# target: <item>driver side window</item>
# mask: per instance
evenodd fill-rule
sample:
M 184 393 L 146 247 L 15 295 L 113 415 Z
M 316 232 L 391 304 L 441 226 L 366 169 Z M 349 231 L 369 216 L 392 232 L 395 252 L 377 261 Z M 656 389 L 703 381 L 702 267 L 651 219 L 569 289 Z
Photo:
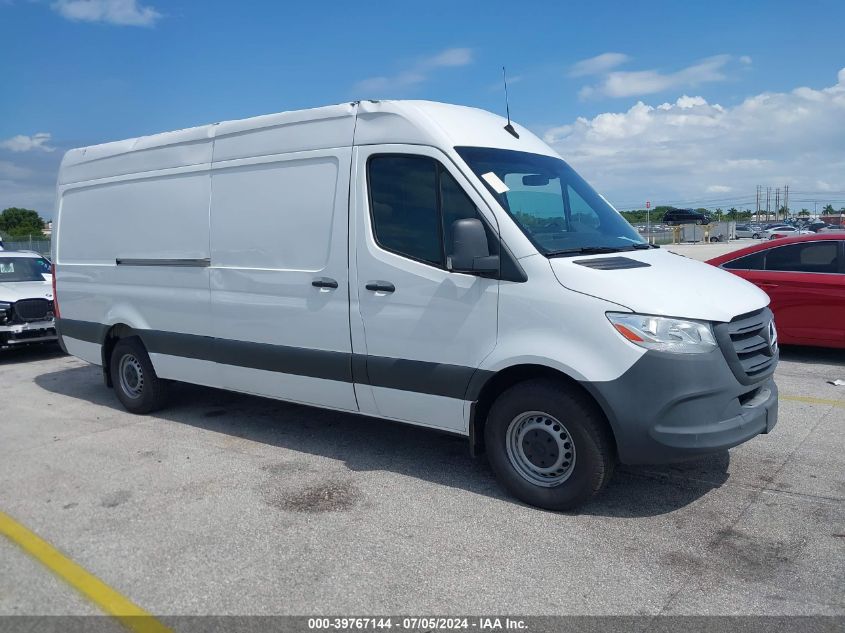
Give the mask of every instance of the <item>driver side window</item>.
M 496 241 L 492 232 L 482 219 L 475 205 L 459 184 L 440 162 L 428 157 L 405 155 L 377 155 L 370 158 L 368 165 L 368 175 L 370 206 L 374 237 L 379 245 L 386 250 L 405 257 L 443 268 L 452 249 L 454 223 L 460 219 L 478 218 L 487 229 L 488 248 L 491 254 L 496 254 Z

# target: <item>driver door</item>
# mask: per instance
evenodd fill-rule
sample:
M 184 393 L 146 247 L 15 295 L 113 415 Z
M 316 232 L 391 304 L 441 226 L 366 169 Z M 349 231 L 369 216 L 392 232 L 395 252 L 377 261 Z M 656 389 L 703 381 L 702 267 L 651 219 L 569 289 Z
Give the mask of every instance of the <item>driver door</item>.
M 352 258 L 350 272 L 353 351 L 358 360 L 354 379 L 361 412 L 461 433 L 467 432 L 467 387 L 474 372 L 496 344 L 499 280 L 447 270 L 453 222 L 462 218 L 479 218 L 487 225 L 490 249 L 497 249 L 498 236 L 494 219 L 475 190 L 445 155 L 432 147 L 392 145 L 355 147 L 354 226 L 350 234 Z

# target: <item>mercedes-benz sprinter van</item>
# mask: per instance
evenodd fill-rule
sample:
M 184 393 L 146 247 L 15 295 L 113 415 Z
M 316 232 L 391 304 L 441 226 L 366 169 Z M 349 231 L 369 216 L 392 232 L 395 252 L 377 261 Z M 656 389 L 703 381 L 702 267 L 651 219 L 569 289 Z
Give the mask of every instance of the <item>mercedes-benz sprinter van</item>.
M 753 285 L 718 269 L 651 246 L 549 146 L 526 129 L 479 109 L 421 101 L 364 101 L 222 123 L 73 150 L 66 154 L 60 168 L 54 246 L 56 309 L 61 340 L 69 353 L 102 366 L 105 379 L 129 412 L 148 413 L 163 405 L 167 381 L 182 381 L 409 423 L 467 436 L 473 453 L 485 452 L 501 484 L 522 501 L 550 509 L 569 509 L 591 498 L 608 482 L 617 461 L 627 464 L 665 462 L 731 447 L 771 430 L 777 419 L 777 389 L 772 378 L 779 355 L 768 297 Z

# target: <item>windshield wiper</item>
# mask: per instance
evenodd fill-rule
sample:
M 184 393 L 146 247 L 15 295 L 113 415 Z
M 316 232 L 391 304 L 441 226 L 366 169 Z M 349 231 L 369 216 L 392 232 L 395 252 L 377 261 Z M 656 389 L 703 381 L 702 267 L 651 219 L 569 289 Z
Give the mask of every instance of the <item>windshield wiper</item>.
M 548 251 L 544 254 L 548 257 L 564 257 L 591 254 L 602 254 L 620 252 L 628 247 L 587 246 L 577 248 Z

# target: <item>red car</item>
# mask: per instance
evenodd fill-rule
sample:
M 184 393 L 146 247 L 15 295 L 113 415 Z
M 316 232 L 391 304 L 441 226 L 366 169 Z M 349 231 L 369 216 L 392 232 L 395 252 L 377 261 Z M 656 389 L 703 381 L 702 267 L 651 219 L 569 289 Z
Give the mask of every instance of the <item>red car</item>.
M 786 238 L 761 243 L 711 259 L 707 263 L 720 267 L 753 283 L 762 289 L 770 296 L 780 343 L 828 347 L 845 348 L 845 233 L 826 233 Z

